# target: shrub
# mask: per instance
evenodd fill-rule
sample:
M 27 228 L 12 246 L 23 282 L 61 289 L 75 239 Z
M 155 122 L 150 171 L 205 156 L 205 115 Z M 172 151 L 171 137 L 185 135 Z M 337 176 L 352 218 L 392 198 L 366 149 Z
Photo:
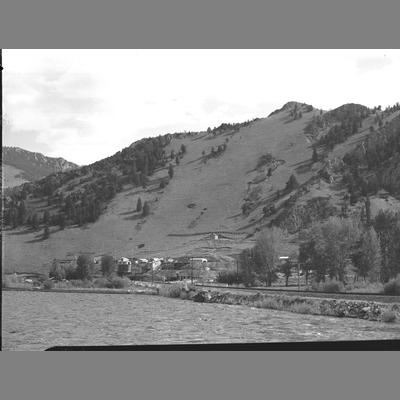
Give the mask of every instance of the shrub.
M 87 288 L 91 288 L 93 287 L 93 283 L 90 281 L 88 280 L 74 279 L 70 281 L 70 282 L 73 287 Z
M 94 287 L 99 288 L 107 288 L 111 286 L 111 282 L 106 278 L 102 277 L 97 279 L 93 282 Z
M 343 283 L 335 280 L 334 279 L 332 280 L 328 280 L 324 282 L 312 282 L 312 289 L 316 291 L 329 292 L 335 293 L 344 292 L 345 290 Z
M 273 156 L 269 153 L 267 153 L 263 155 L 258 159 L 257 166 L 256 168 L 259 168 L 270 163 L 274 160 Z
M 289 307 L 289 311 L 302 314 L 318 314 L 318 309 L 317 311 L 316 306 L 310 305 L 312 304 L 300 303 L 301 304 L 296 303 L 294 304 L 293 304 Z
M 128 278 L 124 277 L 125 278 L 117 277 L 113 277 L 110 281 L 112 289 L 113 288 L 124 288 L 128 286 L 130 286 L 131 282 Z
M 229 285 L 231 285 L 243 281 L 242 277 L 235 271 L 222 271 L 224 272 L 220 272 L 217 277 L 217 282 L 220 283 L 225 283 Z
M 64 265 L 65 279 L 69 280 L 73 280 L 76 279 L 76 275 L 75 268 L 71 265 L 66 265 L 65 267 Z
M 345 288 L 346 292 L 359 293 L 379 293 L 383 292 L 383 284 L 379 282 L 359 281 L 349 284 L 347 284 Z
M 282 309 L 282 306 L 277 299 L 268 297 L 267 297 L 253 303 L 255 304 L 253 305 L 258 308 L 273 309 L 278 310 Z
M 392 279 L 384 285 L 384 289 L 383 290 L 384 294 L 391 295 L 400 295 L 400 275 L 398 275 L 397 278 L 393 279 Z
M 49 277 L 53 277 L 55 280 L 60 281 L 63 279 L 65 279 L 66 273 L 65 275 L 65 270 L 60 264 L 57 260 L 54 260 L 50 269 L 49 273 Z
M 51 280 L 50 279 L 46 280 L 43 284 L 43 288 L 47 290 L 52 289 L 54 286 L 54 282 Z
M 381 319 L 383 323 L 384 322 L 389 323 L 397 321 L 396 320 L 396 314 L 392 311 L 385 311 L 382 315 Z
M 336 292 L 334 293 L 342 292 L 344 291 L 344 287 L 343 283 L 335 280 L 331 280 L 322 284 L 323 291 L 330 292 Z
M 148 202 L 146 200 L 143 206 L 142 212 L 142 216 L 145 217 L 149 215 L 150 213 L 150 206 Z
M 166 297 L 174 298 L 178 298 L 181 296 L 181 292 L 183 287 L 179 284 L 164 284 L 166 285 L 161 285 L 159 289 L 159 295 Z
M 12 286 L 12 283 L 9 277 L 10 276 L 3 276 L 2 279 L 2 287 L 4 288 L 8 288 Z

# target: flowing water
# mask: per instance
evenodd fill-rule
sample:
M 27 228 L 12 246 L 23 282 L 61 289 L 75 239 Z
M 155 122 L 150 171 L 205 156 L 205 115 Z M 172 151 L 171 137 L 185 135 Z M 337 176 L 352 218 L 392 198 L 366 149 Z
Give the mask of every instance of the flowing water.
M 114 345 L 200 343 L 225 343 L 339 340 L 363 340 L 400 339 L 400 325 L 353 319 L 306 315 L 234 305 L 195 303 L 191 301 L 146 295 L 97 294 L 87 293 L 17 292 L 7 291 L 2 294 L 3 319 L 2 324 L 2 342 L 3 350 L 43 350 L 51 346 L 80 345 Z

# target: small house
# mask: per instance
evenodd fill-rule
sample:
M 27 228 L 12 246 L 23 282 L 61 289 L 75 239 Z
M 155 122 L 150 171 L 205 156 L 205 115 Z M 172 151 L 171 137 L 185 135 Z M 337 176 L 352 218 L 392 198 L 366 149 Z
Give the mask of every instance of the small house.
M 128 259 L 130 258 L 122 257 L 117 261 L 118 273 L 118 274 L 122 276 L 122 275 L 129 274 L 132 272 L 132 262 Z

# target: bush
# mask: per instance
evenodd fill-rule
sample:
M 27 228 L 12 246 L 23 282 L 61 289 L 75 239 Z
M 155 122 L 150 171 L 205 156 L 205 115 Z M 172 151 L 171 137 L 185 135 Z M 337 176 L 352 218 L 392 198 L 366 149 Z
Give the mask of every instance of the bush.
M 4 288 L 8 288 L 12 286 L 10 278 L 7 276 L 3 276 L 2 279 L 2 287 Z
M 232 285 L 239 282 L 242 282 L 243 280 L 242 276 L 235 271 L 223 271 L 218 274 L 217 278 L 217 282 L 220 283 L 225 283 L 229 285 Z
M 114 277 L 110 279 L 111 288 L 119 288 L 117 289 L 128 287 L 126 286 L 130 286 L 131 282 L 128 278 L 124 277 L 125 278 L 118 277 Z
M 179 284 L 164 284 L 166 285 L 161 285 L 159 289 L 159 295 L 166 297 L 175 298 L 179 298 L 181 295 L 181 293 L 183 286 Z
M 382 322 L 391 323 L 396 321 L 396 314 L 392 311 L 385 311 L 382 315 L 381 320 L 382 318 Z
M 43 288 L 47 290 L 52 289 L 54 286 L 54 282 L 51 280 L 50 279 L 46 280 L 43 284 Z
M 94 287 L 99 288 L 108 288 L 112 285 L 109 279 L 102 277 L 97 279 L 93 282 Z
M 346 292 L 357 293 L 382 293 L 383 291 L 383 284 L 379 282 L 359 281 L 346 285 L 345 290 Z
M 88 288 L 93 288 L 93 283 L 90 281 L 88 280 L 74 279 L 70 281 L 70 282 L 73 287 Z
M 326 292 L 330 292 L 335 293 L 344 292 L 345 290 L 343 283 L 335 280 L 334 279 L 332 280 L 328 280 L 324 282 L 320 282 L 318 283 L 314 281 L 312 284 L 312 289 L 316 291 Z
M 71 265 L 66 265 L 65 267 L 64 265 L 65 279 L 68 280 L 72 280 L 76 279 L 76 273 L 75 268 Z
M 61 281 L 66 278 L 64 277 L 66 276 L 64 268 L 62 267 L 58 261 L 54 260 L 50 269 L 49 274 L 50 279 L 51 277 L 58 281 Z
M 391 280 L 384 285 L 384 289 L 383 290 L 384 294 L 389 295 L 400 295 L 400 276 L 399 274 L 396 278 Z
M 302 314 L 318 314 L 318 311 L 315 306 L 311 305 L 312 304 L 300 303 L 301 304 L 296 303 L 294 304 L 293 304 L 289 307 L 289 311 Z

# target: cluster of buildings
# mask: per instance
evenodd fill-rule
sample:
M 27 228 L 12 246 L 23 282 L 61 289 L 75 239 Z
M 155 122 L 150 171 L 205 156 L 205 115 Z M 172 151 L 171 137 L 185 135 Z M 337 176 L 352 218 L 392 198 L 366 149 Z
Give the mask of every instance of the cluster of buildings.
M 209 268 L 213 261 L 203 257 L 186 257 L 173 258 L 171 257 L 157 258 L 147 258 L 121 257 L 115 260 L 115 272 L 120 276 L 126 276 L 130 278 L 139 280 L 144 279 L 151 279 L 168 281 L 177 280 L 184 280 L 189 279 L 207 281 L 211 281 L 216 278 L 216 272 Z M 76 267 L 77 257 L 70 255 L 69 258 L 56 260 L 60 265 Z M 88 255 L 93 258 L 93 262 L 100 270 L 102 255 L 96 256 L 92 253 L 81 253 Z
M 156 258 L 144 259 L 122 257 L 117 260 L 117 273 L 121 276 L 139 276 L 145 274 L 149 274 L 156 275 L 164 280 L 205 279 L 209 274 L 210 270 L 207 259 L 202 257 L 184 257 L 173 259 L 175 258 Z

